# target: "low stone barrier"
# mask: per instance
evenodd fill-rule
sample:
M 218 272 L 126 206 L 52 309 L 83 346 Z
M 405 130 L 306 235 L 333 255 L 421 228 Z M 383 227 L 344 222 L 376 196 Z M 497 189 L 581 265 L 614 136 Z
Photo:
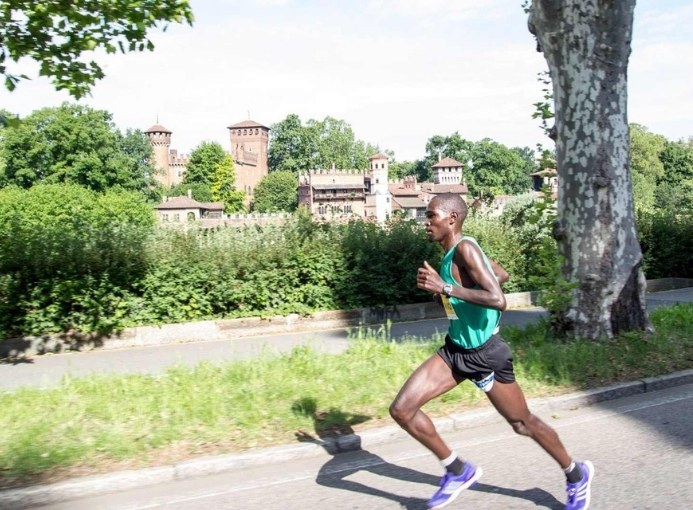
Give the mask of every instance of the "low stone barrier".
M 173 343 L 220 340 L 253 336 L 324 330 L 382 324 L 388 321 L 400 322 L 442 318 L 444 314 L 440 306 L 433 302 L 364 308 L 349 310 L 315 312 L 308 317 L 295 314 L 265 318 L 253 317 L 223 320 L 213 320 L 155 326 L 142 326 L 129 328 L 107 335 L 87 334 L 63 334 L 16 338 L 0 341 L 0 358 L 63 352 L 72 350 L 81 351 L 95 349 L 112 349 Z M 648 281 L 648 292 L 657 292 L 693 286 L 693 279 L 669 278 Z M 537 306 L 537 292 L 506 293 L 508 309 L 518 309 Z

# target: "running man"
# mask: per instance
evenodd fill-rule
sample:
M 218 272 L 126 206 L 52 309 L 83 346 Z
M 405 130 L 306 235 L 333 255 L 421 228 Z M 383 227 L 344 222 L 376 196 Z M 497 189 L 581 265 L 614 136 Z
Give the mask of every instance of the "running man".
M 425 227 L 429 241 L 438 242 L 445 252 L 439 273 L 426 262 L 417 272 L 417 287 L 440 297 L 449 320 L 449 329 L 443 346 L 412 373 L 390 406 L 390 414 L 399 425 L 434 454 L 445 469 L 439 489 L 428 502 L 429 509 L 439 509 L 452 502 L 462 491 L 475 483 L 482 474 L 481 468 L 461 459 L 441 438 L 431 420 L 421 409 L 428 401 L 449 391 L 467 378 L 484 391 L 495 408 L 519 434 L 531 437 L 560 465 L 566 475 L 568 499 L 565 510 L 586 510 L 590 505 L 590 487 L 594 474 L 594 467 L 590 461 L 575 462 L 562 444 L 555 430 L 531 413 L 514 375 L 512 353 L 498 332 L 501 313 L 506 307 L 505 297 L 500 287 L 508 278 L 508 274 L 497 264 L 486 257 L 474 239 L 463 235 L 462 226 L 467 214 L 467 205 L 459 195 L 443 194 L 432 199 L 427 207 Z

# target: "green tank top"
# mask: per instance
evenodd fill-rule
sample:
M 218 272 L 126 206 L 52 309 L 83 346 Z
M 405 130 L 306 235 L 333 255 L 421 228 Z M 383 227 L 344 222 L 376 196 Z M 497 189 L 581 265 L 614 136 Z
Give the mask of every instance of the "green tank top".
M 467 302 L 458 298 L 441 295 L 448 319 L 450 319 L 448 334 L 454 343 L 465 349 L 474 349 L 484 344 L 497 330 L 501 315 L 499 310 Z M 459 286 L 453 277 L 452 266 L 457 244 L 464 240 L 471 241 L 478 247 L 476 240 L 467 236 L 463 236 L 458 243 L 449 250 L 443 258 L 440 268 L 440 276 L 447 283 Z M 489 260 L 479 246 L 488 268 L 493 272 Z

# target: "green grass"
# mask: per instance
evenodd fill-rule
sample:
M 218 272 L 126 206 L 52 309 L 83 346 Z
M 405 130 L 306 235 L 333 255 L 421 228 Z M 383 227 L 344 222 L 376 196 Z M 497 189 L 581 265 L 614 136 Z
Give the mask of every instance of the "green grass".
M 193 368 L 173 367 L 161 376 L 95 376 L 65 379 L 59 387 L 45 390 L 26 388 L 0 394 L 0 487 L 51 480 L 75 474 L 175 461 L 192 455 L 229 452 L 297 441 L 297 434 L 303 439 L 347 433 L 382 424 L 392 424 L 387 407 L 411 371 L 435 351 L 441 340 L 391 342 L 385 329 L 378 333 L 357 337 L 348 351 L 339 355 L 321 354 L 303 346 L 281 356 L 265 355 L 256 360 L 223 364 L 203 363 Z M 652 336 L 631 334 L 607 343 L 562 342 L 549 337 L 543 324 L 533 325 L 523 330 L 508 328 L 503 333 L 513 349 L 517 376 L 528 397 L 561 393 L 685 369 L 693 367 L 693 305 L 680 305 L 651 312 L 656 331 Z M 432 416 L 461 411 L 486 400 L 471 384 L 464 384 L 426 406 Z

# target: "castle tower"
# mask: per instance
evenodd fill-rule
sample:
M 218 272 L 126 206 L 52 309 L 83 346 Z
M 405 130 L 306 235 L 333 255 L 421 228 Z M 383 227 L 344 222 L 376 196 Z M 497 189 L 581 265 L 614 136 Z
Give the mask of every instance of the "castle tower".
M 257 184 L 268 174 L 268 160 L 269 128 L 251 120 L 246 120 L 228 127 L 230 132 L 231 154 L 235 164 L 236 180 L 235 186 L 237 190 L 245 191 L 247 203 L 251 201 Z
M 389 191 L 388 172 L 389 159 L 386 154 L 378 153 L 369 157 L 371 176 L 371 192 L 375 197 L 375 202 L 376 218 L 378 222 L 384 222 L 391 214 L 392 205 L 391 202 L 391 196 Z
M 153 177 L 164 186 L 172 186 L 172 177 L 170 174 L 170 160 L 169 158 L 172 132 L 163 126 L 157 124 L 144 131 L 153 149 L 154 166 L 157 171 Z
M 462 170 L 463 164 L 451 158 L 447 157 L 442 159 L 432 166 L 434 183 L 437 184 L 462 184 Z

